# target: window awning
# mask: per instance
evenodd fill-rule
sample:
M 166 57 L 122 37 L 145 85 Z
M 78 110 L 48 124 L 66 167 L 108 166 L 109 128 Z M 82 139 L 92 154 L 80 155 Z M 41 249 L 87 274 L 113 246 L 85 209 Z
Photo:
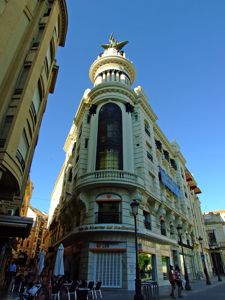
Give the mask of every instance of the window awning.
M 16 216 L 0 215 L 0 237 L 20 237 L 24 238 L 28 236 L 30 232 L 33 222 L 33 218 L 23 217 Z

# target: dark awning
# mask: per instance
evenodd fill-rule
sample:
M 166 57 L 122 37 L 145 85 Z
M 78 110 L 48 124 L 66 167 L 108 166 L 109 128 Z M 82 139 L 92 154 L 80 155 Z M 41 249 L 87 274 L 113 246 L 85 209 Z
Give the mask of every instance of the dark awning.
M 33 222 L 33 218 L 23 217 L 16 216 L 0 215 L 0 237 L 20 237 L 24 238 L 28 236 L 30 232 Z

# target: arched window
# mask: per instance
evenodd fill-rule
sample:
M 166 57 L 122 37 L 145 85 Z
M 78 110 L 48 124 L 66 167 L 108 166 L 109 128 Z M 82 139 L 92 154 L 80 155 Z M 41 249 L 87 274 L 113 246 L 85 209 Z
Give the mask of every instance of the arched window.
M 121 110 L 118 105 L 111 103 L 102 106 L 99 113 L 98 134 L 97 144 L 96 167 L 97 170 L 106 169 L 112 169 L 123 170 L 123 156 L 122 133 L 122 114 Z

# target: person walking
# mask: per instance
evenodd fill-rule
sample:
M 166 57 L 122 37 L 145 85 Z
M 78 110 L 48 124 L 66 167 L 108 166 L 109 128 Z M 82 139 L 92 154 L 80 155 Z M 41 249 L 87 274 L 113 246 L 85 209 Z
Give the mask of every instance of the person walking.
M 15 278 L 17 270 L 17 267 L 14 261 L 13 261 L 9 264 L 8 268 L 9 278 L 9 289 L 11 288 L 11 284 L 12 284 Z
M 175 267 L 175 281 L 178 287 L 178 297 L 180 298 L 184 297 L 182 295 L 182 292 L 183 288 L 181 275 L 179 266 L 177 264 Z
M 176 288 L 175 276 L 174 272 L 173 267 L 171 264 L 169 267 L 169 279 L 171 286 L 171 291 L 170 295 L 172 298 L 176 298 L 174 293 Z

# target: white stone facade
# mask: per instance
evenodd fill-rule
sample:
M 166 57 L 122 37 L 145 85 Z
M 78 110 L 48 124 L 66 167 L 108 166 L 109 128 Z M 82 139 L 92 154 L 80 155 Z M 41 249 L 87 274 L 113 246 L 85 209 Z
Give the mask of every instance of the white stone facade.
M 170 143 L 156 123 L 157 117 L 150 106 L 142 87 L 130 88 L 136 76 L 134 65 L 126 58 L 124 53 L 112 46 L 107 49 L 95 60 L 90 69 L 89 75 L 94 87 L 84 92 L 65 146 L 66 158 L 63 169 L 63 180 L 56 183 L 55 191 L 62 190 L 60 196 L 54 197 L 49 218 L 52 246 L 63 242 L 65 249 L 65 265 L 67 276 L 74 278 L 102 281 L 103 286 L 119 288 L 134 289 L 135 269 L 134 221 L 130 205 L 134 198 L 140 203 L 137 219 L 140 269 L 142 279 L 156 279 L 160 285 L 168 285 L 168 264 L 178 264 L 183 268 L 181 249 L 178 243 L 177 225 L 181 224 L 183 228 L 183 245 L 187 267 L 190 278 L 195 278 L 202 267 L 200 258 L 199 233 L 206 239 L 199 201 L 197 195 L 200 191 L 198 187 L 191 185 L 187 178 L 190 174 L 185 165 L 185 161 L 176 142 Z
M 207 234 L 208 238 L 210 255 L 211 255 L 212 264 L 214 268 L 215 273 L 217 273 L 217 268 L 219 271 L 220 275 L 224 275 L 225 273 L 225 210 L 216 210 L 218 211 L 213 211 L 205 213 L 204 214 L 203 216 L 205 224 Z

